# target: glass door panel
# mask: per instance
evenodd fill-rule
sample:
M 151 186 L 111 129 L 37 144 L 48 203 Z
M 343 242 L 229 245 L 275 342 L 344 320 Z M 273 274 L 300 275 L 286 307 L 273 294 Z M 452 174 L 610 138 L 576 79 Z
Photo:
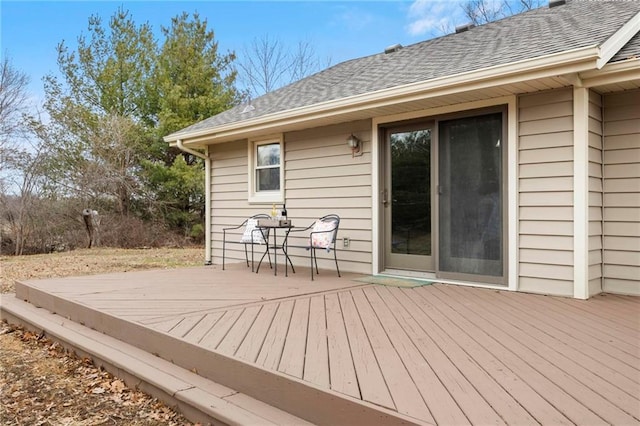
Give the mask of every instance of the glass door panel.
M 422 271 L 433 270 L 432 253 L 431 172 L 431 143 L 432 129 L 419 127 L 412 129 L 394 129 L 387 132 L 387 178 L 385 193 L 386 248 L 385 267 L 393 269 L 408 269 Z
M 496 277 L 504 276 L 503 196 L 502 143 L 502 113 L 443 121 L 439 122 L 439 142 L 438 146 L 439 164 L 439 236 L 438 271 L 450 275 L 469 274 Z

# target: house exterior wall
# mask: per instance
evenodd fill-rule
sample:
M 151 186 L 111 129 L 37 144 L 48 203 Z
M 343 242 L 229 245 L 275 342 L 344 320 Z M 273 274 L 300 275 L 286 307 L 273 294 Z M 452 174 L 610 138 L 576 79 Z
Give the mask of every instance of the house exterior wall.
M 605 95 L 603 100 L 604 122 L 603 160 L 604 164 L 604 239 L 603 290 L 607 292 L 636 294 L 640 296 L 640 90 Z
M 517 101 L 517 240 L 510 240 L 517 251 L 517 290 L 572 297 L 574 293 L 574 144 L 573 89 L 566 88 L 519 95 Z M 640 294 L 640 125 L 640 91 L 601 95 L 591 89 L 589 93 L 588 124 L 588 295 L 594 295 L 601 291 Z M 341 270 L 363 273 L 372 273 L 376 224 L 372 208 L 375 173 L 372 161 L 372 120 L 363 120 L 292 132 L 284 133 L 285 197 L 288 211 L 296 226 L 306 226 L 322 215 L 334 213 L 342 217 L 338 246 Z M 210 146 L 212 161 L 211 191 L 212 195 L 212 252 L 214 263 L 220 263 L 222 254 L 222 228 L 237 225 L 250 215 L 270 211 L 271 204 L 249 203 L 247 194 L 248 178 L 247 140 Z M 363 156 L 352 157 L 345 140 L 352 132 L 363 141 Z M 289 250 L 295 265 L 308 265 L 308 253 L 300 247 Z M 227 259 L 240 262 L 245 256 L 241 245 L 227 246 Z M 332 258 L 321 254 L 319 259 L 320 268 L 333 269 Z M 291 235 L 290 245 L 303 245 L 302 239 Z M 350 238 L 350 248 L 342 247 L 343 237 Z
M 518 99 L 518 213 L 519 218 L 518 273 L 518 289 L 523 291 L 568 296 L 573 296 L 573 96 L 571 88 L 521 95 Z
M 268 212 L 266 208 L 259 210 L 255 209 L 247 202 L 248 169 L 247 140 L 210 146 L 209 153 L 211 159 L 211 204 L 212 228 L 211 232 L 212 244 L 212 260 L 214 264 L 222 264 L 222 252 L 223 228 L 237 226 L 250 216 L 257 213 Z M 230 244 L 227 248 L 227 261 L 234 259 L 244 259 L 243 247 L 238 244 Z M 234 241 L 239 241 L 239 235 Z
M 285 197 L 288 214 L 296 227 L 305 227 L 321 216 L 332 213 L 338 214 L 341 218 L 338 243 L 340 267 L 351 272 L 371 273 L 371 187 L 370 120 L 365 120 L 284 134 L 284 151 Z M 214 263 L 222 263 L 222 228 L 240 225 L 249 216 L 260 213 L 270 213 L 272 205 L 248 202 L 248 173 L 247 140 L 211 146 L 210 153 L 212 160 L 211 192 L 212 196 L 212 255 Z M 345 140 L 352 132 L 363 141 L 364 154 L 353 158 Z M 228 244 L 226 250 L 227 262 L 244 261 L 244 247 L 239 244 Z M 308 252 L 302 248 L 291 247 L 289 253 L 295 265 L 308 265 Z M 332 257 L 318 254 L 319 268 L 335 269 Z M 288 243 L 293 246 L 305 244 L 301 238 L 292 233 Z M 350 238 L 350 248 L 342 248 L 342 237 Z
M 371 273 L 372 249 L 371 174 L 371 120 L 359 121 L 289 133 L 285 134 L 286 169 L 285 184 L 287 210 L 293 221 L 294 226 L 309 226 L 316 218 L 333 213 L 339 215 L 341 220 L 338 236 L 338 257 L 341 269 L 348 271 L 362 273 Z M 354 157 L 346 144 L 346 139 L 353 132 L 363 143 L 363 155 Z M 308 265 L 308 252 L 303 249 L 289 249 L 289 253 L 295 264 Z M 319 268 L 334 269 L 332 257 L 322 253 L 318 255 Z M 301 245 L 305 243 L 301 238 L 292 233 L 289 240 L 289 245 Z M 344 248 L 342 242 L 344 237 L 350 238 L 350 247 Z
M 588 166 L 589 174 L 589 211 L 588 215 L 589 225 L 589 237 L 588 242 L 589 258 L 588 270 L 589 288 L 589 296 L 602 292 L 602 240 L 603 226 L 602 222 L 603 214 L 603 195 L 602 164 L 603 160 L 602 145 L 602 96 L 593 91 L 589 91 L 589 118 L 588 122 L 589 138 Z

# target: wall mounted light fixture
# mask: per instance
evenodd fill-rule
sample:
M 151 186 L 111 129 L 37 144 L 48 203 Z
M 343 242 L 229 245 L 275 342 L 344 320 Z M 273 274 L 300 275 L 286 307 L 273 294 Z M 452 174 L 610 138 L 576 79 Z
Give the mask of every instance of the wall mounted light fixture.
M 363 155 L 362 154 L 362 143 L 360 139 L 355 136 L 356 135 L 351 134 L 347 139 L 347 144 L 351 149 L 352 153 L 352 157 L 359 156 Z

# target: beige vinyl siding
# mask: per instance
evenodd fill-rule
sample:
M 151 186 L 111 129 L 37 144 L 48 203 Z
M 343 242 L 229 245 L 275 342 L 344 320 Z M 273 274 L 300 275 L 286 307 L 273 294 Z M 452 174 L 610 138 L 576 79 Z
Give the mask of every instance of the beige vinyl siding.
M 589 258 L 589 295 L 594 295 L 602 292 L 602 247 L 603 191 L 602 168 L 603 157 L 602 146 L 602 96 L 593 91 L 589 91 L 589 119 L 588 123 L 589 135 L 589 151 L 588 155 L 589 165 L 589 211 L 588 215 L 589 223 L 589 238 L 588 242 Z
M 339 269 L 347 271 L 371 273 L 371 235 L 371 164 L 370 121 L 366 120 L 284 134 L 284 163 L 285 197 L 288 214 L 295 227 L 305 227 L 321 216 L 332 213 L 338 214 L 341 218 L 338 246 Z M 254 214 L 271 212 L 271 204 L 248 203 L 248 175 L 247 140 L 211 146 L 212 166 L 212 230 L 214 263 L 222 263 L 222 228 L 239 225 L 244 219 Z M 352 132 L 363 141 L 364 155 L 353 158 L 345 140 Z M 295 266 L 309 266 L 309 252 L 302 248 L 291 247 L 289 253 Z M 244 261 L 244 247 L 238 244 L 229 244 L 226 255 L 228 262 Z M 335 269 L 333 254 L 318 253 L 319 268 Z M 289 242 L 292 246 L 303 245 L 304 241 L 292 233 Z M 343 248 L 342 237 L 350 238 L 350 248 Z
M 518 145 L 519 243 L 518 288 L 522 291 L 569 296 L 573 295 L 573 143 L 572 92 L 569 88 L 519 96 L 518 103 L 519 141 Z
M 605 95 L 603 100 L 604 120 L 604 144 L 603 148 L 604 174 L 604 191 L 603 202 L 604 206 L 603 271 L 604 279 L 603 290 L 608 292 L 636 294 L 640 295 L 640 90 Z
M 248 168 L 247 139 L 234 142 L 210 146 L 210 155 L 212 159 L 211 176 L 211 189 L 212 241 L 212 258 L 214 264 L 222 264 L 222 250 L 223 228 L 236 226 L 243 222 L 246 218 L 254 214 L 263 212 L 267 213 L 267 207 L 257 208 L 248 203 Z M 227 262 L 235 262 L 244 258 L 244 247 L 239 244 L 228 244 L 226 254 Z M 235 235 L 231 240 L 240 241 L 240 235 Z
M 365 273 L 371 273 L 372 251 L 371 173 L 371 122 L 366 120 L 300 131 L 285 134 L 286 167 L 285 184 L 287 208 L 295 226 L 308 226 L 316 219 L 327 214 L 339 214 L 341 221 L 338 236 L 338 257 L 341 270 Z M 363 141 L 363 155 L 353 157 L 346 143 L 346 139 L 352 132 Z M 301 248 L 291 248 L 289 252 L 295 265 L 307 266 L 309 262 L 309 253 Z M 335 269 L 331 253 L 318 253 L 319 268 Z M 293 246 L 306 245 L 306 240 L 291 233 L 289 243 Z M 343 248 L 343 237 L 348 237 L 350 241 L 350 248 Z

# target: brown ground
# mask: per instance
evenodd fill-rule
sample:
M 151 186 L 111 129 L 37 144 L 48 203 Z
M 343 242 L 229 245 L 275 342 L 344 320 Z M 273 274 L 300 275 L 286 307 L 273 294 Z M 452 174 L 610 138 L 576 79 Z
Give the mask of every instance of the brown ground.
M 8 324 L 4 323 L 0 325 L 0 425 L 191 425 L 188 421 L 165 405 L 137 390 L 128 388 L 122 381 L 106 372 L 95 368 L 89 359 L 81 359 L 47 338 Z M 126 250 L 98 248 L 64 253 L 17 257 L 0 256 L 0 288 L 2 293 L 14 292 L 13 280 L 81 275 L 159 268 L 171 268 L 203 264 L 203 248 Z

